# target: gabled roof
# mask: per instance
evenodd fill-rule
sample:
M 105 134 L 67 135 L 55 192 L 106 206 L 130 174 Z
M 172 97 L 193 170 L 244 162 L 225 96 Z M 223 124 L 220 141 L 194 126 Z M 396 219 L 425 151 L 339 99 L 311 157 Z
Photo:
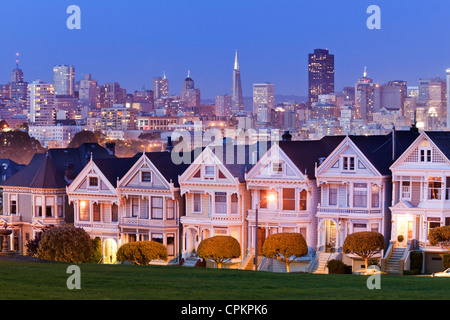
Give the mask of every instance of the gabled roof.
M 69 163 L 73 171 L 73 179 L 83 169 L 90 159 L 91 155 L 95 159 L 100 158 L 113 159 L 117 157 L 110 154 L 107 150 L 96 143 L 86 143 L 77 148 L 55 149 L 50 149 L 44 154 L 35 154 L 29 164 L 6 180 L 0 184 L 0 186 L 15 187 L 43 188 L 48 189 L 59 189 L 64 188 L 71 183 L 65 179 L 66 168 Z
M 112 186 L 117 187 L 117 181 L 121 179 L 131 168 L 135 164 L 136 160 L 135 158 L 118 158 L 108 159 L 102 158 L 104 159 L 93 159 L 93 161 L 99 169 L 112 185 Z
M 9 159 L 0 159 L 0 176 L 3 181 L 3 176 L 7 179 L 17 172 L 25 167 L 25 165 L 19 164 Z
M 319 159 L 328 157 L 339 144 L 341 143 L 345 136 L 326 136 L 319 140 L 286 141 L 280 141 L 279 146 L 297 167 L 302 173 L 306 173 L 309 179 L 315 179 L 315 167 L 319 165 Z
M 395 131 L 394 136 L 395 136 L 394 143 L 394 147 L 393 144 L 392 133 L 385 135 L 353 136 L 348 136 L 351 140 L 371 163 L 382 175 L 391 175 L 390 167 L 406 150 L 415 140 L 420 135 L 417 131 Z M 393 146 L 395 151 L 393 156 Z
M 450 131 L 426 131 L 425 133 L 433 142 L 439 149 L 447 158 L 448 159 L 450 159 Z

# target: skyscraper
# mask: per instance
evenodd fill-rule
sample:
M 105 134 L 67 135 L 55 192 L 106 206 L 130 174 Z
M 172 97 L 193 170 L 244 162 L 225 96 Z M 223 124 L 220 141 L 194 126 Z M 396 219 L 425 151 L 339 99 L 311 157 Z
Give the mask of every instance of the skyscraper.
M 372 118 L 372 114 L 374 110 L 374 93 L 376 85 L 371 78 L 368 77 L 366 67 L 364 69 L 363 77 L 358 79 L 358 81 L 355 86 L 355 98 L 356 114 L 356 118 L 362 119 L 365 122 L 370 122 Z
M 334 92 L 334 77 L 335 73 L 334 64 L 334 55 L 329 53 L 328 49 L 315 49 L 313 54 L 308 54 L 308 98 L 310 103 L 318 101 L 318 95 L 326 94 Z
M 234 65 L 233 74 L 231 94 L 231 110 L 234 114 L 244 110 L 244 106 L 242 88 L 240 72 L 240 69 L 238 59 L 238 52 L 236 49 L 235 57 L 235 61 Z
M 271 121 L 271 114 L 273 109 L 275 105 L 274 92 L 274 84 L 268 83 L 263 83 L 259 84 L 253 84 L 253 114 L 256 116 L 257 122 L 266 123 Z
M 215 115 L 218 116 L 225 117 L 230 115 L 231 109 L 231 98 L 232 97 L 227 94 L 223 95 L 217 96 L 215 98 Z
M 19 52 L 16 55 L 16 66 L 13 70 L 11 74 L 10 91 L 10 99 L 16 103 L 23 105 L 25 104 L 27 96 L 27 91 L 28 83 L 24 81 L 23 71 L 19 67 Z
M 62 65 L 58 65 L 53 68 L 53 83 L 55 91 L 55 95 L 67 95 L 74 96 L 74 88 L 75 68 L 72 66 Z
M 30 117 L 30 124 L 38 126 L 49 126 L 54 125 L 55 115 L 54 88 L 53 84 L 48 84 L 41 80 L 37 80 L 28 85 L 28 94 L 27 98 L 29 107 Z
M 185 107 L 190 108 L 199 107 L 200 105 L 200 90 L 195 88 L 194 84 L 194 80 L 190 77 L 190 71 L 188 71 L 188 75 L 187 77 L 183 82 L 183 84 L 181 94 L 181 101 L 185 102 Z
M 169 81 L 166 77 L 165 72 L 163 76 L 164 77 L 153 77 L 152 80 L 152 90 L 154 93 L 154 97 L 155 99 L 159 99 L 163 97 L 169 97 Z
M 447 102 L 446 109 L 447 113 L 446 120 L 446 127 L 450 129 L 450 68 L 447 68 L 446 71 L 446 100 L 447 98 L 446 104 Z

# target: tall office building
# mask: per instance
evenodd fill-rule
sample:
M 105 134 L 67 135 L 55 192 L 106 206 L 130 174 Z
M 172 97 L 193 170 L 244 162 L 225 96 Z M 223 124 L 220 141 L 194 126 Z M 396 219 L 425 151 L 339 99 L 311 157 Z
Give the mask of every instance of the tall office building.
M 55 95 L 67 95 L 74 96 L 74 90 L 75 68 L 72 66 L 62 65 L 58 65 L 53 68 L 53 83 L 55 90 Z
M 429 98 L 427 106 L 429 112 L 436 112 L 440 122 L 447 118 L 447 113 L 446 106 L 447 102 L 446 93 L 446 79 L 435 78 L 437 79 L 431 79 L 428 85 L 428 94 Z
M 310 103 L 318 101 L 318 95 L 326 94 L 334 92 L 334 80 L 335 76 L 334 59 L 334 55 L 329 53 L 328 49 L 315 49 L 313 53 L 308 55 L 308 98 Z
M 372 79 L 367 76 L 367 70 L 365 66 L 364 70 L 363 77 L 358 79 L 358 81 L 355 86 L 355 94 L 356 118 L 361 119 L 365 122 L 370 122 L 372 119 L 372 115 L 374 111 L 374 94 L 376 86 Z
M 83 102 L 84 104 L 89 106 L 91 108 L 96 108 L 98 103 L 99 95 L 99 90 L 98 86 L 97 81 L 93 80 L 91 74 L 86 74 L 85 79 L 81 80 L 80 81 L 79 96 L 79 100 Z
M 113 107 L 114 104 L 125 104 L 127 95 L 126 89 L 120 87 L 120 84 L 116 82 L 109 82 L 99 87 L 99 107 Z
M 16 59 L 16 66 L 13 70 L 11 74 L 10 91 L 10 99 L 17 103 L 25 104 L 27 96 L 28 83 L 24 81 L 23 71 L 19 67 L 19 55 L 17 52 Z
M 271 114 L 273 109 L 275 105 L 274 90 L 274 84 L 268 83 L 262 83 L 258 84 L 253 84 L 253 114 L 256 116 L 257 122 L 266 123 L 271 121 Z
M 187 77 L 183 82 L 181 94 L 181 101 L 183 101 L 185 105 L 185 107 L 189 108 L 193 108 L 201 106 L 200 105 L 200 90 L 195 88 L 194 84 L 194 80 L 190 77 L 190 71 L 188 71 L 188 75 Z
M 55 117 L 55 113 L 54 88 L 53 84 L 48 84 L 41 80 L 37 80 L 28 85 L 28 90 L 27 101 L 29 106 L 30 120 L 30 124 L 37 126 L 49 126 L 54 125 Z
M 231 110 L 234 114 L 244 110 L 244 106 L 242 88 L 240 72 L 240 69 L 238 59 L 238 52 L 236 49 L 235 57 L 235 61 L 234 65 L 233 74 L 231 94 Z
M 154 93 L 154 97 L 155 99 L 159 99 L 165 97 L 169 97 L 169 81 L 166 77 L 165 72 L 163 76 L 164 77 L 153 77 L 152 80 L 152 90 Z
M 217 96 L 215 98 L 215 114 L 216 116 L 225 117 L 229 116 L 231 113 L 231 107 L 232 101 L 231 97 L 227 94 L 223 95 Z

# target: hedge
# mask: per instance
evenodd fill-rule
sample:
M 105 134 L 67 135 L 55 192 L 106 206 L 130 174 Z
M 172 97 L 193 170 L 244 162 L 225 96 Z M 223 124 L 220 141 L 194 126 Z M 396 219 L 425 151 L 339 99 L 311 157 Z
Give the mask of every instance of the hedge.
M 127 243 L 123 245 L 118 249 L 117 254 L 117 260 L 123 262 L 131 262 L 135 263 L 139 265 L 148 265 L 150 261 L 155 260 L 162 260 L 166 261 L 168 259 L 167 248 L 162 244 L 158 242 L 154 241 L 139 241 L 137 242 L 133 242 Z

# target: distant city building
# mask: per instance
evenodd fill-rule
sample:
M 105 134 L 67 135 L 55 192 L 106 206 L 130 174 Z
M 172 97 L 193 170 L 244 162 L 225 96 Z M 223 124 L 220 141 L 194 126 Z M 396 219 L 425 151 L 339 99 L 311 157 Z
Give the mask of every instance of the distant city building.
M 78 107 L 78 99 L 70 95 L 57 95 L 59 96 L 55 96 L 55 112 L 64 111 L 65 111 L 66 115 L 65 114 L 65 119 L 81 119 L 81 115 L 80 111 Z
M 233 71 L 232 87 L 231 92 L 231 110 L 234 114 L 244 110 L 244 105 L 242 87 L 241 81 L 240 70 L 238 59 L 238 53 L 236 49 L 234 68 Z
M 232 111 L 232 97 L 226 94 L 224 95 L 216 96 L 215 99 L 215 115 L 218 116 L 223 117 L 227 117 L 231 115 Z
M 318 101 L 318 95 L 331 93 L 334 92 L 334 80 L 335 76 L 334 59 L 334 55 L 329 53 L 328 49 L 315 49 L 313 53 L 308 55 L 308 100 L 310 103 Z
M 55 95 L 69 95 L 74 96 L 74 90 L 75 69 L 73 66 L 63 65 L 58 65 L 53 68 L 53 86 L 54 84 Z
M 133 104 L 132 107 L 137 109 L 141 112 L 147 113 L 153 111 L 154 109 L 154 92 L 155 91 L 142 89 L 142 90 L 134 92 Z
M 152 80 L 152 89 L 154 93 L 154 97 L 155 99 L 159 99 L 165 97 L 169 97 L 169 81 L 166 77 L 165 72 L 163 78 L 159 77 L 153 77 Z
M 268 83 L 259 83 L 253 85 L 253 114 L 256 116 L 257 122 L 266 123 L 271 121 L 271 113 L 274 108 L 275 104 L 274 84 Z
M 28 85 L 27 105 L 29 105 L 30 121 L 31 125 L 42 126 L 50 126 L 54 125 L 55 115 L 54 87 L 53 84 L 48 84 L 41 80 L 37 80 L 32 83 Z
M 372 118 L 372 115 L 374 107 L 374 93 L 376 84 L 374 84 L 372 79 L 367 76 L 367 71 L 365 66 L 364 70 L 363 77 L 358 79 L 358 81 L 355 86 L 355 98 L 356 114 L 356 118 L 361 119 L 365 122 L 370 122 Z
M 127 108 L 122 104 L 117 104 L 112 107 L 106 108 L 101 108 L 101 128 L 103 132 L 112 131 L 116 131 L 135 130 L 136 128 L 137 110 L 133 108 Z
M 19 62 L 18 55 L 17 53 L 16 65 L 11 74 L 11 81 L 9 87 L 9 97 L 13 102 L 20 103 L 23 105 L 26 103 L 28 83 L 24 81 L 24 76 L 23 72 L 19 67 Z
M 190 77 L 190 72 L 189 70 L 187 78 L 183 81 L 183 84 L 181 92 L 181 99 L 184 103 L 186 108 L 192 108 L 199 107 L 200 105 L 200 90 L 195 88 L 194 84 L 194 80 Z
M 377 112 L 383 108 L 385 108 L 388 110 L 399 110 L 403 112 L 403 106 L 406 96 L 406 82 L 402 81 L 392 81 L 385 85 L 379 85 L 375 86 L 374 93 L 374 106 L 372 112 Z
M 104 108 L 111 107 L 115 104 L 125 104 L 127 96 L 126 89 L 120 87 L 120 84 L 116 82 L 110 82 L 100 86 L 99 91 L 99 103 L 100 107 Z
M 29 126 L 29 135 L 34 138 L 40 141 L 41 145 L 46 148 L 66 148 L 73 139 L 75 134 L 86 129 L 87 128 L 83 126 L 71 125 L 54 125 L 50 126 Z
M 446 105 L 446 124 L 447 128 L 450 128 L 450 68 L 449 68 L 447 69 L 446 70 L 446 100 L 447 98 Z
M 97 81 L 93 80 L 91 74 L 86 74 L 84 79 L 80 81 L 79 94 L 79 100 L 83 102 L 89 106 L 90 108 L 94 108 L 97 107 L 98 102 L 99 98 L 99 92 L 98 85 Z

